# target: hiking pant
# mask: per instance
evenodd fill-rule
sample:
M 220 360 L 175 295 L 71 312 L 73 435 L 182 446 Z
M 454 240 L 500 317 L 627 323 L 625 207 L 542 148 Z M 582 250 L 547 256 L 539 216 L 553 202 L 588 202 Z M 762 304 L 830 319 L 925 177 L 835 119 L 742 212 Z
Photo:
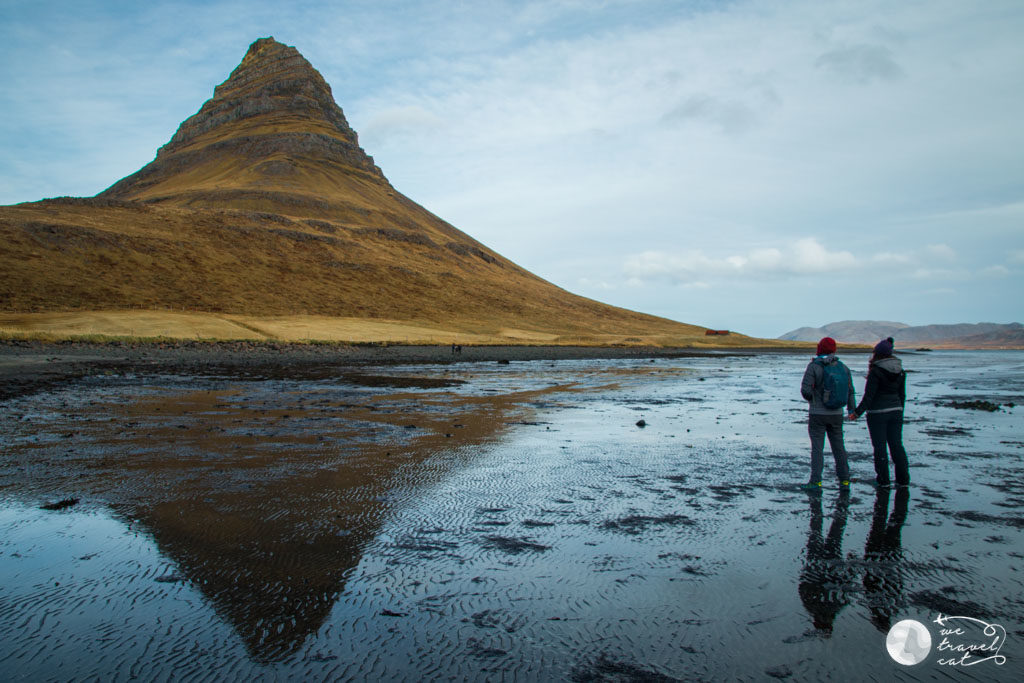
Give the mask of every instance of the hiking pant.
M 822 476 L 824 464 L 823 453 L 825 436 L 827 435 L 830 447 L 835 461 L 836 475 L 840 481 L 849 479 L 848 459 L 843 440 L 843 414 L 817 414 L 811 413 L 809 417 L 808 428 L 811 444 L 811 482 L 818 482 L 822 480 Z
M 875 413 L 869 412 L 867 416 L 867 424 L 873 448 L 874 465 L 876 473 L 876 482 L 880 485 L 889 485 L 890 481 L 888 463 L 890 455 L 893 462 L 896 485 L 908 485 L 910 481 L 908 459 L 902 443 L 903 414 L 901 410 Z

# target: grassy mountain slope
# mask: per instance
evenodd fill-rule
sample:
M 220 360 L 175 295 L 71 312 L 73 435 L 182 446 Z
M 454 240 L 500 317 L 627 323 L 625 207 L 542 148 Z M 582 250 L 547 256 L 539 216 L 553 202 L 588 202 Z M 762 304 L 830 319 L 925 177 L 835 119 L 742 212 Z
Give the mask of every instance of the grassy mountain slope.
M 572 294 L 529 273 L 397 192 L 362 148 L 322 77 L 295 49 L 268 38 L 254 42 L 242 62 L 195 115 L 187 119 L 151 163 L 94 198 L 60 198 L 0 208 L 0 312 L 0 329 L 37 329 L 44 318 L 11 314 L 172 309 L 201 316 L 277 319 L 306 317 L 390 322 L 402 326 L 506 340 L 572 338 L 600 343 L 654 338 L 703 341 L 704 328 L 613 307 Z M 736 345 L 746 338 L 735 335 L 712 341 Z M 109 316 L 93 317 L 100 330 L 105 320 L 116 329 Z

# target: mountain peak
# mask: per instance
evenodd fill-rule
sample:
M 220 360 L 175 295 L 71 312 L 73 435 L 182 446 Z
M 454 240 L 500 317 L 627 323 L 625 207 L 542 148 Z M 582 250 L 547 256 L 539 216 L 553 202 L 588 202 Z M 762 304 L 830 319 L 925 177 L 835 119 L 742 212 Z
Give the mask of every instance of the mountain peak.
M 294 48 L 283 44 L 276 41 L 272 35 L 264 38 L 260 38 L 256 40 L 250 45 L 244 58 L 243 63 L 247 61 L 258 57 L 262 54 L 268 52 L 274 52 L 284 50 L 292 50 L 297 54 L 298 51 Z
M 240 63 L 195 114 L 183 122 L 168 143 L 161 147 L 152 163 L 103 192 L 100 196 L 149 201 L 168 201 L 196 206 L 216 204 L 223 205 L 227 192 L 250 191 L 300 193 L 316 187 L 310 176 L 329 179 L 323 186 L 352 173 L 370 175 L 376 182 L 388 183 L 371 158 L 359 147 L 357 133 L 350 127 L 323 76 L 294 48 L 267 37 L 253 41 Z
M 282 44 L 270 37 L 259 39 L 251 44 L 241 63 L 233 70 L 228 79 L 215 88 L 213 98 L 207 101 L 196 115 L 185 121 L 171 140 L 160 152 L 171 152 L 194 143 L 206 132 L 223 124 L 253 119 L 257 121 L 273 118 L 279 130 L 281 126 L 300 132 L 320 132 L 357 145 L 357 137 L 334 100 L 330 87 L 317 70 L 293 47 Z

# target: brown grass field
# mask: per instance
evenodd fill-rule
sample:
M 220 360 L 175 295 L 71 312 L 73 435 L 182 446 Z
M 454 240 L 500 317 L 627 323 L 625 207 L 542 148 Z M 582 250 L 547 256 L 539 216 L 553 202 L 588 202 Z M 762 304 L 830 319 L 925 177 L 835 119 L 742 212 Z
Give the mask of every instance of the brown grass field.
M 560 335 L 537 331 L 507 328 L 483 332 L 454 327 L 432 326 L 397 320 L 374 320 L 308 315 L 284 316 L 253 316 L 186 311 L 156 310 L 112 310 L 38 313 L 0 313 L 0 339 L 113 341 L 182 340 L 224 341 L 235 340 L 360 344 L 377 343 L 424 345 L 478 345 L 646 346 L 690 348 L 733 348 L 754 347 L 803 348 L 805 343 L 758 339 L 736 334 L 720 337 L 706 337 L 703 333 L 690 335 L 662 334 L 634 336 L 610 334 L 594 334 Z

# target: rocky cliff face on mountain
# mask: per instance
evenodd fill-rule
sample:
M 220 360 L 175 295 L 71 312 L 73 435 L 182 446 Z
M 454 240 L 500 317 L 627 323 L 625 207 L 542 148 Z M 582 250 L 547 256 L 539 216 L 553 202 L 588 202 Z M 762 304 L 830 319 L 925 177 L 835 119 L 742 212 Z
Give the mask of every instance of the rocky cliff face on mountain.
M 58 198 L 0 208 L 0 312 L 174 308 L 202 312 L 271 316 L 309 315 L 411 322 L 486 335 L 510 328 L 552 335 L 663 335 L 703 337 L 704 329 L 605 305 L 567 292 L 517 266 L 396 191 L 360 144 L 323 78 L 295 49 L 266 37 L 253 43 L 237 68 L 195 115 L 186 120 L 151 163 L 92 198 Z
M 338 183 L 352 186 L 361 182 L 391 189 L 380 170 L 358 144 L 357 134 L 351 129 L 325 80 L 296 49 L 267 38 L 254 41 L 240 64 L 195 115 L 186 120 L 150 164 L 101 193 L 100 197 L 174 203 L 189 206 L 221 206 L 242 200 L 265 209 L 302 206 L 322 215 L 324 201 L 339 197 Z M 336 209 L 344 213 L 344 201 Z
M 816 341 L 826 336 L 834 337 L 838 342 L 872 344 L 891 335 L 900 345 L 926 345 L 937 348 L 1024 348 L 1024 326 L 1019 323 L 1000 324 L 994 323 L 928 325 L 924 326 L 910 326 L 903 323 L 882 321 L 841 321 L 818 327 L 802 327 L 780 336 L 779 340 L 804 341 Z

